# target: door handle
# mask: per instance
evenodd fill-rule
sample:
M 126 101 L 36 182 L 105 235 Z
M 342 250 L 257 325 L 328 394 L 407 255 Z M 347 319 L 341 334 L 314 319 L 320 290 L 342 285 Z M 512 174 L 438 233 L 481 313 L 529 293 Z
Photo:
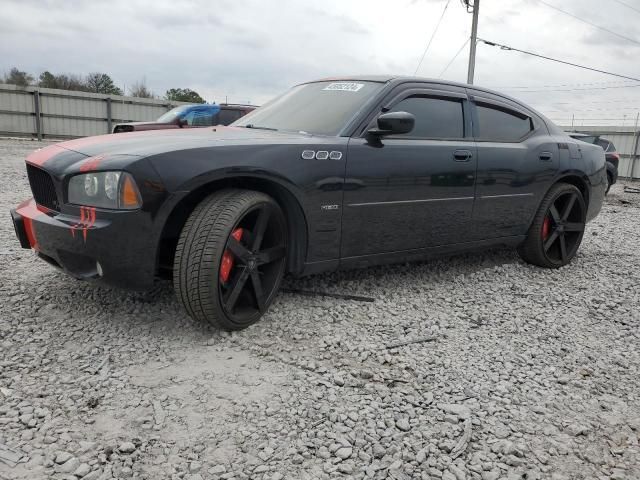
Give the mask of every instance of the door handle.
M 543 152 L 539 155 L 539 159 L 542 161 L 549 161 L 551 160 L 553 156 L 551 152 Z
M 469 161 L 472 157 L 472 152 L 468 150 L 457 150 L 453 152 L 454 159 L 455 161 L 460 162 L 465 162 Z

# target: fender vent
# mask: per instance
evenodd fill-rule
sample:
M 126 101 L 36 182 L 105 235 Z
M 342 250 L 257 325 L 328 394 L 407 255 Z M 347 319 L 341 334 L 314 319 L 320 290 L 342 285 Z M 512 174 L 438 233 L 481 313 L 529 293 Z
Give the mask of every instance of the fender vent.
M 39 168 L 29 164 L 27 164 L 27 173 L 31 189 L 36 203 L 49 209 L 59 211 L 59 204 L 53 181 L 49 173 Z

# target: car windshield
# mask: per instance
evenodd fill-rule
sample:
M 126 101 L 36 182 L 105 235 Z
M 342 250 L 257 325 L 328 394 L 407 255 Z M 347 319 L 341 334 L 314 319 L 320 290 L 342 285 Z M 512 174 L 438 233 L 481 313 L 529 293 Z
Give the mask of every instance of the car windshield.
M 172 123 L 176 118 L 181 116 L 187 109 L 191 107 L 191 105 L 182 105 L 184 106 L 179 106 L 172 109 L 161 116 L 155 122 L 162 123 Z
M 241 127 L 291 131 L 330 136 L 337 135 L 359 111 L 371 97 L 383 87 L 384 83 L 361 81 L 323 81 L 299 85 L 273 100 L 264 106 L 241 118 L 231 125 Z

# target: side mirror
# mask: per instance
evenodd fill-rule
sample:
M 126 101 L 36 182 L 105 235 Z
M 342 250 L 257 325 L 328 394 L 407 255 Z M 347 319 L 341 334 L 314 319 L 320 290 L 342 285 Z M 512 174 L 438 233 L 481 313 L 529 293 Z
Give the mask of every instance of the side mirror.
M 390 112 L 380 115 L 377 120 L 377 128 L 373 128 L 368 131 L 369 134 L 377 136 L 391 135 L 396 134 L 405 134 L 410 132 L 413 130 L 415 123 L 415 116 L 411 113 L 399 111 L 401 112 Z
M 186 119 L 182 118 L 178 118 L 176 124 L 181 128 L 187 125 L 188 125 L 188 123 Z

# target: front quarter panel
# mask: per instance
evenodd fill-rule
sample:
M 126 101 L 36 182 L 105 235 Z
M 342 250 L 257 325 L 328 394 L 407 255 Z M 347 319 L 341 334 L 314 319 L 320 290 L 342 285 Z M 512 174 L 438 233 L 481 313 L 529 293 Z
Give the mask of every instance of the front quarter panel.
M 221 145 L 175 151 L 151 156 L 150 160 L 171 195 L 171 200 L 164 205 L 159 219 L 168 216 L 175 205 L 190 192 L 222 179 L 247 177 L 275 182 L 293 194 L 302 208 L 306 219 L 308 232 L 307 263 L 335 260 L 339 256 L 341 211 L 347 138 L 338 137 L 304 137 L 300 139 L 291 139 L 284 143 L 259 142 L 246 145 Z M 305 150 L 342 153 L 340 160 L 322 159 L 303 159 L 301 153 Z

